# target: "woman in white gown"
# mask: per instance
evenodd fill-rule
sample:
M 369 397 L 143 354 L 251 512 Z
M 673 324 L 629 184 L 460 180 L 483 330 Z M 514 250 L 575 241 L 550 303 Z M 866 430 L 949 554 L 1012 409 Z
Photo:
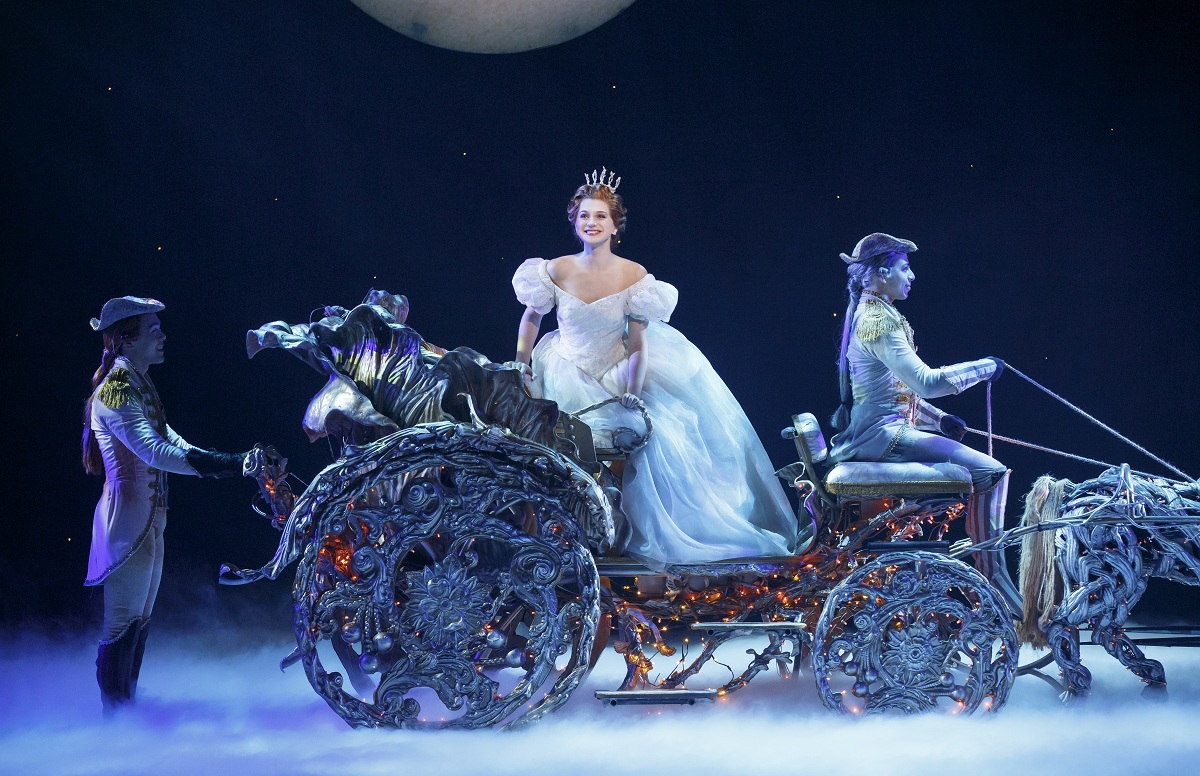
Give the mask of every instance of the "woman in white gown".
M 516 360 L 527 370 L 531 394 L 556 401 L 563 410 L 574 412 L 617 396 L 622 400 L 584 418 L 600 438 L 617 426 L 636 427 L 634 410 L 643 401 L 654 424 L 649 443 L 625 462 L 621 503 L 633 530 L 627 553 L 659 568 L 667 564 L 789 554 L 796 540 L 797 522 L 765 450 L 741 408 L 702 353 L 667 322 L 679 297 L 675 287 L 656 279 L 638 264 L 612 254 L 612 241 L 624 228 L 625 210 L 615 190 L 620 180 L 593 174 L 570 201 L 567 212 L 583 250 L 553 260 L 529 259 L 519 267 L 512 281 L 518 300 L 527 306 L 519 326 Z M 544 315 L 556 307 L 558 326 L 533 347 Z

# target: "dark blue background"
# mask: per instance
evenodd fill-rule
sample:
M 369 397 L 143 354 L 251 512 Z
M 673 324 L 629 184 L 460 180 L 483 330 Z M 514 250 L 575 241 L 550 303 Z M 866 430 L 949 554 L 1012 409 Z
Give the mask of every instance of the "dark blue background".
M 1194 2 L 640 2 L 588 36 L 521 55 L 472 55 L 431 48 L 396 34 L 343 0 L 80 2 L 10 1 L 0 7 L 0 244 L 4 393 L 9 432 L 4 480 L 6 556 L 0 611 L 3 622 L 75 622 L 99 600 L 81 588 L 97 483 L 78 465 L 79 416 L 101 348 L 86 322 L 110 296 L 133 293 L 164 299 L 168 362 L 152 371 L 174 427 L 193 443 L 240 450 L 261 439 L 280 446 L 306 478 L 330 457 L 327 445 L 308 445 L 298 421 L 321 377 L 281 353 L 245 360 L 244 331 L 270 320 L 302 321 L 321 303 L 355 304 L 372 285 L 409 296 L 414 328 L 443 346 L 469 345 L 500 361 L 511 357 L 520 310 L 508 282 L 520 260 L 575 250 L 563 206 L 586 170 L 605 165 L 621 174 L 631 222 L 620 251 L 681 290 L 674 323 L 705 352 L 742 402 L 778 466 L 793 458 L 775 432 L 797 410 L 827 416 L 836 403 L 834 360 L 844 302 L 844 267 L 837 257 L 869 231 L 884 230 L 917 241 L 914 294 L 903 307 L 931 364 L 998 355 L 1192 473 L 1199 472 L 1196 325 L 1200 11 Z M 174 477 L 163 609 L 229 607 L 248 596 L 287 597 L 283 583 L 260 593 L 212 586 L 219 560 L 255 566 L 271 554 L 278 535 L 246 508 L 251 483 Z M 995 386 L 996 432 L 1143 468 L 1156 466 L 1008 374 Z M 1095 468 L 1002 445 L 996 455 L 1016 469 L 1009 519 L 1032 480 L 1043 471 L 1082 480 Z M 982 428 L 985 392 L 977 389 L 939 403 Z M 1158 595 L 1169 614 L 1179 588 Z

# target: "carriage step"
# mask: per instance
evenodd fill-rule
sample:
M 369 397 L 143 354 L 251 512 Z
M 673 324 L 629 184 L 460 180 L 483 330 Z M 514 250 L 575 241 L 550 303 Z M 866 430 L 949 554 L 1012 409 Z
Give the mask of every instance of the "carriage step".
M 651 705 L 656 704 L 693 705 L 699 702 L 711 702 L 717 698 L 719 694 L 718 690 L 713 689 L 697 690 L 678 689 L 680 690 L 625 690 L 607 691 L 599 690 L 595 691 L 595 697 L 603 703 L 610 706 L 627 705 Z
M 758 632 L 781 631 L 806 631 L 806 624 L 802 621 L 783 621 L 779 622 L 759 622 L 753 623 L 731 622 L 701 622 L 691 623 L 690 628 L 695 631 L 704 631 L 711 634 L 734 631 Z

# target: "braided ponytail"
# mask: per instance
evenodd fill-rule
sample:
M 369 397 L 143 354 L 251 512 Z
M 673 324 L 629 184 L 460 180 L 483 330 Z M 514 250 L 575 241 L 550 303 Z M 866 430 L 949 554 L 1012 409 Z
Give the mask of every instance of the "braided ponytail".
M 849 345 L 853 335 L 853 319 L 863 291 L 873 274 L 881 268 L 892 266 L 902 254 L 895 252 L 889 252 L 850 264 L 847 268 L 847 288 L 848 304 L 843 325 L 843 330 L 838 362 L 840 405 L 829 421 L 835 433 L 843 430 L 848 427 L 854 402 L 847 355 Z
M 91 427 L 91 414 L 94 391 L 104 380 L 110 372 L 123 344 L 137 339 L 141 326 L 142 314 L 118 321 L 102 332 L 103 346 L 101 362 L 92 379 L 93 394 L 86 400 L 83 414 L 82 459 L 83 467 L 87 473 L 101 477 L 105 476 L 103 458 Z

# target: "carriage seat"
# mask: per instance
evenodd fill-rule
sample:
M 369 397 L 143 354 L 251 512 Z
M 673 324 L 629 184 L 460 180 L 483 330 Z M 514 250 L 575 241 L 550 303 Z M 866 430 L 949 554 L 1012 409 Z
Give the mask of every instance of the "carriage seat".
M 844 462 L 833 465 L 822 478 L 817 464 L 827 464 L 829 449 L 816 417 L 809 412 L 793 416 L 793 425 L 783 431 L 783 436 L 794 440 L 804 466 L 814 478 L 820 478 L 824 491 L 834 496 L 850 496 L 873 497 L 931 494 L 968 494 L 972 492 L 971 474 L 964 467 L 949 463 L 888 462 Z M 789 469 L 786 474 L 795 475 Z
M 827 491 L 837 496 L 900 496 L 930 494 L 966 494 L 972 492 L 972 482 L 970 472 L 960 465 L 947 463 L 888 462 L 845 462 L 834 465 L 823 480 Z

